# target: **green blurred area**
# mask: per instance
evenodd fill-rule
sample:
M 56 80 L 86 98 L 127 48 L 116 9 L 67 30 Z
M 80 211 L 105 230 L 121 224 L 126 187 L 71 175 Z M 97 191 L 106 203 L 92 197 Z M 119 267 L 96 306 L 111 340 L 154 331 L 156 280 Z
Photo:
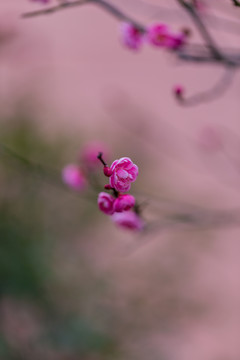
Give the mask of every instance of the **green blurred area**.
M 82 274 L 78 285 L 82 292 L 79 311 L 75 312 L 67 306 L 62 306 L 62 298 L 71 299 L 74 295 L 74 284 L 66 284 L 60 280 L 56 266 L 58 260 L 58 251 L 72 236 L 78 232 L 82 234 L 97 213 L 90 201 L 81 200 L 78 194 L 73 193 L 64 187 L 61 182 L 61 168 L 64 164 L 63 155 L 66 148 L 66 139 L 59 139 L 55 141 L 45 140 L 43 135 L 32 123 L 30 117 L 23 115 L 3 121 L 0 132 L 0 182 L 1 186 L 0 197 L 0 315 L 2 320 L 0 324 L 0 359 L 74 359 L 80 357 L 86 359 L 97 359 L 114 358 L 117 353 L 116 342 L 109 329 L 105 329 L 86 316 L 85 305 L 89 296 L 95 296 L 95 288 L 99 288 L 99 280 L 84 259 L 79 258 L 80 267 Z M 28 332 L 23 337 L 20 332 Z M 31 331 L 31 327 L 38 329 Z

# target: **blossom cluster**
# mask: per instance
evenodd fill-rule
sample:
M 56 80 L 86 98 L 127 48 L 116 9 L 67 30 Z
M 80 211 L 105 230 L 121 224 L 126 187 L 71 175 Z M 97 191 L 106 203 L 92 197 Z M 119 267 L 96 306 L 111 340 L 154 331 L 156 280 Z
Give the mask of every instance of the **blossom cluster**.
M 109 156 L 109 151 L 105 145 L 99 142 L 92 142 L 83 147 L 80 153 L 77 162 L 66 165 L 62 171 L 62 179 L 64 183 L 74 191 L 82 192 L 91 186 L 96 190 L 100 187 L 95 188 L 98 183 L 99 160 L 104 164 L 103 171 L 105 176 L 109 178 L 109 183 L 104 188 L 112 193 L 104 192 L 100 192 L 98 196 L 98 206 L 101 211 L 107 215 L 110 215 L 113 222 L 118 225 L 125 228 L 137 230 L 142 230 L 143 226 L 143 222 L 138 213 L 138 208 L 134 196 L 127 194 L 131 187 L 131 183 L 135 181 L 138 175 L 138 167 L 127 156 L 114 161 L 109 168 L 102 158 L 103 151 L 107 160 Z
M 168 25 L 159 23 L 158 24 L 154 24 L 144 29 L 137 26 L 131 23 L 123 22 L 120 29 L 122 43 L 127 47 L 133 50 L 139 50 L 144 43 L 148 43 L 149 44 L 157 47 L 166 48 L 172 50 L 177 50 L 185 44 L 187 35 L 187 31 L 173 32 Z
M 101 192 L 98 196 L 98 203 L 99 209 L 107 215 L 110 215 L 112 219 L 117 225 L 134 230 L 143 230 L 143 222 L 138 213 L 136 203 L 134 196 L 125 193 L 129 191 L 131 187 L 131 183 L 135 181 L 138 175 L 138 168 L 129 157 L 123 157 L 114 161 L 109 168 L 102 159 L 100 154 L 99 159 L 103 162 L 104 166 L 103 171 L 105 176 L 109 177 L 109 184 L 105 185 L 105 189 L 112 191 L 112 194 Z

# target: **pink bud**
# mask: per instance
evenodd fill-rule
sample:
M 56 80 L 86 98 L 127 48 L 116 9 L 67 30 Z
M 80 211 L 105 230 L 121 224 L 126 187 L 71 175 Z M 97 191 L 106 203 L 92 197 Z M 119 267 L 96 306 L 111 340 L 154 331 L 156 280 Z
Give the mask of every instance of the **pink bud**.
M 69 186 L 70 187 L 76 190 L 83 190 L 86 186 L 86 180 L 82 172 L 78 166 L 73 164 L 68 164 L 62 171 L 62 176 L 63 182 Z
M 131 182 L 135 181 L 138 175 L 138 169 L 137 165 L 134 164 L 131 159 L 127 157 L 123 157 L 118 160 L 115 160 L 112 164 L 110 168 L 112 170 L 112 174 L 109 179 L 111 187 L 118 191 L 123 192 L 129 191 L 131 186 Z
M 113 173 L 113 171 L 109 168 L 111 167 L 105 166 L 104 165 L 103 171 L 105 176 L 110 177 Z
M 163 24 L 154 24 L 149 27 L 147 33 L 147 39 L 149 43 L 155 46 L 162 47 L 169 47 L 172 41 L 169 29 L 167 25 Z
M 121 212 L 129 210 L 133 207 L 134 207 L 135 203 L 135 199 L 132 195 L 126 194 L 122 194 L 115 200 L 114 205 L 114 212 Z
M 138 50 L 141 46 L 143 42 L 143 40 L 144 34 L 142 30 L 130 23 L 122 23 L 121 26 L 120 30 L 121 32 L 121 39 L 123 44 L 127 47 L 133 50 Z
M 103 187 L 107 190 L 111 190 L 113 188 L 108 184 L 107 184 Z
M 142 219 L 134 212 L 130 210 L 129 211 L 125 211 L 120 213 L 114 213 L 111 217 L 112 221 L 117 225 L 124 228 L 131 230 L 139 231 L 143 230 L 144 226 L 144 223 Z
M 113 196 L 107 193 L 103 192 L 100 192 L 98 196 L 98 203 L 99 209 L 103 212 L 108 215 L 112 215 L 114 212 L 113 207 L 115 199 Z
M 183 97 L 184 89 L 182 85 L 175 85 L 173 89 L 173 91 L 175 95 L 178 99 L 182 99 Z

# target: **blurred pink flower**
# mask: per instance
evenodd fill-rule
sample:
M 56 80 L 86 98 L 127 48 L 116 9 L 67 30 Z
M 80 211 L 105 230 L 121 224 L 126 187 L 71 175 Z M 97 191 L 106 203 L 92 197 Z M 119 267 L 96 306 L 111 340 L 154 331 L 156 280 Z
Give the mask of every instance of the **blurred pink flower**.
M 160 47 L 171 47 L 172 43 L 172 39 L 168 26 L 164 24 L 154 24 L 149 27 L 147 33 L 147 39 L 150 44 Z
M 214 153 L 223 149 L 224 145 L 223 139 L 219 131 L 212 127 L 208 126 L 204 128 L 200 131 L 198 142 L 200 149 L 209 153 Z
M 120 213 L 117 212 L 112 215 L 111 218 L 114 223 L 119 226 L 124 228 L 132 230 L 139 231 L 143 230 L 144 226 L 144 223 L 142 219 L 134 212 L 130 210 L 129 211 L 125 211 Z
M 111 187 L 117 190 L 117 191 L 124 192 L 129 191 L 131 186 L 131 182 L 135 181 L 138 175 L 138 167 L 132 162 L 130 158 L 126 157 L 123 157 L 118 160 L 115 160 L 112 164 L 110 168 L 111 169 L 113 173 L 111 177 L 109 179 Z
M 129 210 L 135 205 L 135 200 L 134 196 L 127 194 L 120 194 L 116 200 L 115 200 L 113 208 L 114 208 L 114 212 L 121 212 Z
M 171 49 L 176 50 L 183 46 L 185 44 L 186 40 L 186 34 L 183 32 L 178 32 L 180 33 L 170 35 L 169 42 L 170 43 L 166 46 Z
M 121 36 L 122 43 L 127 47 L 134 50 L 138 50 L 141 46 L 143 42 L 144 34 L 141 30 L 132 24 L 130 23 L 122 23 L 120 28 Z
M 66 166 L 65 166 L 62 171 L 62 176 L 63 182 L 69 186 L 70 187 L 76 190 L 83 190 L 86 186 L 86 180 L 82 172 L 78 166 L 74 164 L 70 164 Z
M 80 154 L 80 158 L 85 165 L 89 168 L 93 169 L 101 165 L 100 161 L 97 157 L 100 151 L 101 153 L 102 151 L 105 160 L 108 161 L 108 160 L 110 156 L 110 152 L 106 144 L 99 142 L 95 141 L 97 142 L 90 142 L 84 146 Z
M 113 207 L 115 200 L 115 198 L 111 195 L 107 193 L 103 192 L 100 192 L 98 196 L 98 203 L 99 209 L 103 212 L 108 215 L 112 215 L 114 212 Z

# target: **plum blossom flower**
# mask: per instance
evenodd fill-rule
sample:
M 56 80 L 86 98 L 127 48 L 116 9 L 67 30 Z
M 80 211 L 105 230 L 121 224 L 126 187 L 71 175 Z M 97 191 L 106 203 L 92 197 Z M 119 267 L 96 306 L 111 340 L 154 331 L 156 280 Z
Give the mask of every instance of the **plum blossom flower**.
M 111 218 L 114 223 L 119 226 L 130 230 L 140 231 L 143 230 L 144 226 L 144 223 L 142 219 L 134 212 L 130 210 L 128 211 L 121 212 L 119 213 L 117 212 L 112 215 Z
M 81 170 L 78 165 L 72 164 L 68 164 L 70 165 L 65 166 L 62 171 L 62 176 L 63 182 L 73 189 L 76 190 L 83 190 L 86 186 L 86 180 Z
M 186 42 L 186 34 L 184 32 L 180 32 L 176 34 L 172 34 L 169 39 L 169 43 L 168 43 L 167 47 L 173 50 L 176 50 L 182 47 Z
M 149 27 L 147 33 L 147 39 L 149 43 L 155 46 L 162 47 L 171 47 L 172 43 L 172 38 L 168 26 L 164 24 L 154 24 Z
M 103 212 L 108 215 L 112 215 L 114 212 L 113 205 L 114 207 L 115 198 L 111 195 L 107 193 L 103 192 L 100 192 L 98 196 L 98 203 L 99 209 Z
M 134 196 L 127 194 L 120 194 L 116 200 L 115 200 L 113 208 L 114 208 L 114 212 L 121 212 L 129 210 L 135 205 L 135 200 Z
M 122 192 L 126 192 L 130 190 L 131 185 L 132 184 L 130 183 L 135 181 L 138 175 L 138 169 L 137 165 L 134 164 L 130 158 L 126 157 L 123 157 L 118 160 L 115 160 L 112 164 L 110 168 L 112 170 L 112 174 L 109 179 L 109 184 L 110 182 L 111 187 L 118 191 Z
M 133 24 L 124 22 L 124 23 L 121 24 L 120 32 L 121 34 L 121 40 L 124 45 L 129 48 L 135 50 L 139 50 L 143 42 L 144 35 L 143 31 L 134 25 Z

